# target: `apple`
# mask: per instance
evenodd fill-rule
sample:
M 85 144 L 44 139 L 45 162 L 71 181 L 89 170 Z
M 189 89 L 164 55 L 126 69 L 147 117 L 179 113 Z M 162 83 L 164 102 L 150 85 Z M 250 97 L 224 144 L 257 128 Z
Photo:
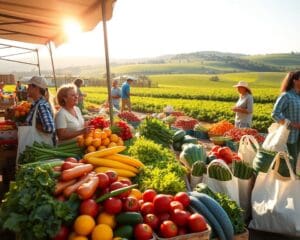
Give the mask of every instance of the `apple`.
M 117 181 L 118 177 L 118 175 L 115 171 L 111 170 L 106 171 L 105 173 L 109 178 L 110 183 L 112 183 L 116 181 Z
M 89 215 L 93 217 L 96 217 L 98 213 L 99 209 L 99 207 L 97 203 L 96 203 L 94 199 L 87 199 L 83 201 L 82 201 L 80 205 L 80 214 L 83 215 Z

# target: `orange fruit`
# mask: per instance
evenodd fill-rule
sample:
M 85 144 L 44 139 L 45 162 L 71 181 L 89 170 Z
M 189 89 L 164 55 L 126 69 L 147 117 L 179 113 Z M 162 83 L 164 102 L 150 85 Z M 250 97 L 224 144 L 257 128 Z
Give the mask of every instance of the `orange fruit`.
M 118 145 L 114 142 L 110 142 L 108 146 L 107 147 L 109 148 L 117 146 Z
M 116 134 L 111 134 L 110 139 L 111 142 L 113 142 L 117 143 L 119 140 L 119 136 Z
M 79 147 L 83 147 L 85 144 L 85 140 L 83 136 L 81 135 L 77 137 L 77 142 L 79 146 Z
M 97 148 L 97 147 L 101 146 L 101 138 L 94 138 L 92 141 L 92 145 Z
M 123 140 L 120 138 L 119 139 L 117 143 L 117 146 L 123 146 L 124 144 Z
M 96 138 L 101 138 L 101 130 L 100 129 L 96 129 L 93 134 L 93 137 Z
M 106 146 L 102 145 L 100 146 L 99 146 L 97 150 L 99 151 L 100 150 L 107 148 Z
M 74 240 L 88 240 L 88 238 L 84 236 L 75 236 L 71 239 Z
M 116 225 L 115 215 L 110 214 L 105 212 L 103 212 L 99 214 L 97 218 L 97 224 L 105 224 L 109 226 L 113 229 Z
M 111 129 L 109 128 L 104 128 L 103 131 L 104 132 L 106 133 L 107 137 L 110 137 L 112 133 Z
M 107 138 L 107 134 L 103 131 L 101 133 L 101 139 L 103 139 Z
M 105 224 L 98 224 L 94 229 L 92 233 L 92 240 L 112 240 L 113 238 L 113 232 L 110 226 L 109 226 Z
M 89 137 L 85 138 L 84 142 L 85 146 L 90 146 L 92 144 L 93 138 L 92 137 Z
M 93 230 L 95 226 L 95 221 L 91 216 L 87 215 L 81 215 L 76 218 L 76 219 L 73 226 L 74 230 L 78 235 L 85 236 L 89 235 Z
M 93 152 L 96 151 L 96 147 L 92 145 L 91 145 L 89 146 L 88 146 L 87 150 L 88 154 L 89 152 Z
M 108 146 L 110 143 L 110 139 L 109 138 L 106 138 L 102 139 L 102 144 L 100 145 Z
M 142 192 L 135 188 L 134 187 L 131 191 L 131 192 L 129 196 L 134 197 L 138 200 L 141 200 L 142 198 Z

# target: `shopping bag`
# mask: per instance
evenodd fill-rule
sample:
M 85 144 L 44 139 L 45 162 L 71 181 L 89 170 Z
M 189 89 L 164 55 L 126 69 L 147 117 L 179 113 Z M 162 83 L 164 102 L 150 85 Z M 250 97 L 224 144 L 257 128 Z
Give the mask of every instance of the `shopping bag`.
M 286 119 L 284 124 L 273 123 L 269 128 L 268 130 L 269 132 L 265 140 L 262 145 L 263 149 L 270 151 L 278 152 L 283 151 L 287 151 L 287 147 L 286 145 L 287 141 L 290 131 L 288 128 L 288 126 L 290 123 L 290 121 Z
M 243 161 L 249 163 L 251 167 L 252 166 L 253 160 L 255 157 L 259 149 L 259 145 L 256 139 L 251 135 L 245 135 L 241 137 L 238 151 L 238 155 Z
M 210 162 L 210 163 L 207 167 L 207 174 L 205 174 L 204 173 L 202 182 L 206 184 L 212 191 L 217 192 L 223 193 L 229 196 L 232 200 L 236 201 L 239 206 L 239 199 L 238 184 L 238 180 L 232 173 L 232 172 L 228 166 L 223 160 L 217 159 Z M 215 164 L 219 164 L 225 167 L 230 172 L 231 176 L 231 180 L 227 181 L 221 181 L 216 179 L 209 176 L 209 168 Z
M 238 186 L 239 200 L 240 206 L 244 211 L 244 219 L 248 219 L 250 217 L 251 211 L 251 195 L 254 184 L 254 177 L 249 178 L 251 179 L 242 179 L 238 178 L 237 180 L 238 182 Z
M 300 197 L 299 193 L 300 185 L 300 180 L 297 179 L 293 171 L 287 155 L 285 152 L 278 152 L 269 168 L 267 173 L 260 172 L 256 179 L 256 181 L 252 193 L 252 219 L 249 226 L 251 228 L 263 231 L 274 232 L 295 236 L 300 236 L 300 223 L 299 219 L 300 213 Z M 280 156 L 282 156 L 288 166 L 290 177 L 284 177 L 278 174 L 278 170 L 280 161 Z M 275 164 L 274 171 L 273 168 L 274 163 Z
M 40 131 L 36 128 L 36 115 L 38 107 L 37 105 L 33 115 L 32 125 L 30 126 L 18 126 L 18 140 L 17 159 L 18 159 L 20 154 L 25 150 L 26 146 L 32 146 L 34 142 L 42 143 L 41 142 L 51 145 L 53 145 L 52 134 L 44 133 Z

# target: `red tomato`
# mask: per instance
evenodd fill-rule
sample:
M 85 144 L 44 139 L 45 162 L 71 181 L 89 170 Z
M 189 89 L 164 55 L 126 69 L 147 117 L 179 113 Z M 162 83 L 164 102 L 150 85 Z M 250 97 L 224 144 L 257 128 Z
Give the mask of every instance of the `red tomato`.
M 154 207 L 154 211 L 157 213 L 168 212 L 170 208 L 170 204 L 171 200 L 169 196 L 164 194 L 159 194 L 155 196 L 153 201 Z
M 104 204 L 103 204 L 105 212 L 112 214 L 116 214 L 120 212 L 121 212 L 122 208 L 122 202 L 119 198 L 111 197 L 104 201 Z
M 147 240 L 152 238 L 153 234 L 152 228 L 147 224 L 137 224 L 134 228 L 134 235 L 136 240 Z
M 65 226 L 61 226 L 61 227 L 58 233 L 57 234 L 53 239 L 54 240 L 63 240 L 68 239 L 69 232 L 70 232 L 68 228 Z
M 160 226 L 160 231 L 161 235 L 165 238 L 169 238 L 177 236 L 178 230 L 177 226 L 176 225 L 173 221 L 167 220 L 163 222 Z
M 98 187 L 102 189 L 109 187 L 110 181 L 110 180 L 107 174 L 103 173 L 99 173 L 96 175 L 99 179 L 99 182 Z
M 165 221 L 165 220 L 169 220 L 170 218 L 170 214 L 165 212 L 165 213 L 158 214 L 157 217 L 159 218 L 159 222 L 161 223 Z
M 111 170 L 106 171 L 105 173 L 109 178 L 110 183 L 112 183 L 116 181 L 117 181 L 118 177 L 118 175 L 115 171 Z
M 154 206 L 152 202 L 144 202 L 141 206 L 140 210 L 143 216 L 144 215 L 151 213 L 154 213 Z
M 175 195 L 174 200 L 181 202 L 185 209 L 188 205 L 189 207 L 190 201 L 188 194 L 185 192 L 179 192 Z
M 143 201 L 146 202 L 153 202 L 154 197 L 157 195 L 156 191 L 152 189 L 147 189 L 142 195 Z
M 170 219 L 175 222 L 177 226 L 185 226 L 188 222 L 189 216 L 192 215 L 188 212 L 183 210 L 177 209 L 175 209 L 173 213 L 171 215 Z
M 130 179 L 121 179 L 118 181 L 124 184 L 127 184 L 128 186 L 132 185 L 132 181 L 131 183 Z
M 195 214 L 190 215 L 188 219 L 188 225 L 191 232 L 199 232 L 203 231 L 207 229 L 206 222 L 203 216 L 197 213 L 193 213 Z
M 116 190 L 124 187 L 124 184 L 118 181 L 116 181 L 112 183 L 111 184 L 109 188 L 110 188 L 110 191 Z
M 177 235 L 179 236 L 180 235 L 184 235 L 188 233 L 187 229 L 183 227 L 180 227 L 179 226 Z
M 123 205 L 123 210 L 126 211 L 130 211 L 135 212 L 136 210 L 136 212 L 140 210 L 140 206 L 138 200 L 136 198 L 132 197 L 127 197 L 124 202 Z
M 173 211 L 176 209 L 178 209 L 183 210 L 184 208 L 181 202 L 177 201 L 174 201 L 170 202 L 170 210 Z
M 67 162 L 69 162 L 78 163 L 77 159 L 73 157 L 69 157 L 64 160 Z
M 146 215 L 145 215 L 143 219 L 144 221 L 144 223 L 148 224 L 152 229 L 156 229 L 159 225 L 159 218 L 155 215 L 151 213 Z
M 93 217 L 94 217 L 98 214 L 99 208 L 99 206 L 94 199 L 87 199 L 83 201 L 82 201 L 80 205 L 80 214 L 83 215 L 89 215 Z

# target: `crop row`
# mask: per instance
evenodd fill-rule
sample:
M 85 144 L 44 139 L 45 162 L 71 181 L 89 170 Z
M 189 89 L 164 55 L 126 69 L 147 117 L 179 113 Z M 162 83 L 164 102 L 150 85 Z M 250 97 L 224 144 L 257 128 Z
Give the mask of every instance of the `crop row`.
M 132 102 L 133 110 L 135 111 L 147 113 L 161 112 L 166 105 L 170 105 L 174 107 L 177 111 L 184 111 L 188 115 L 197 119 L 201 121 L 213 122 L 217 122 L 225 119 L 234 122 L 234 113 L 230 110 L 233 106 L 232 102 L 213 101 L 201 100 L 202 101 L 196 100 L 179 99 L 163 98 L 156 98 L 146 97 L 132 96 Z M 253 127 L 259 130 L 259 131 L 266 132 L 268 126 L 272 123 L 271 112 L 274 104 L 263 104 L 257 103 L 254 108 Z M 101 94 L 94 93 L 90 93 L 85 101 L 97 104 L 101 104 L 107 99 L 107 95 L 103 93 Z

